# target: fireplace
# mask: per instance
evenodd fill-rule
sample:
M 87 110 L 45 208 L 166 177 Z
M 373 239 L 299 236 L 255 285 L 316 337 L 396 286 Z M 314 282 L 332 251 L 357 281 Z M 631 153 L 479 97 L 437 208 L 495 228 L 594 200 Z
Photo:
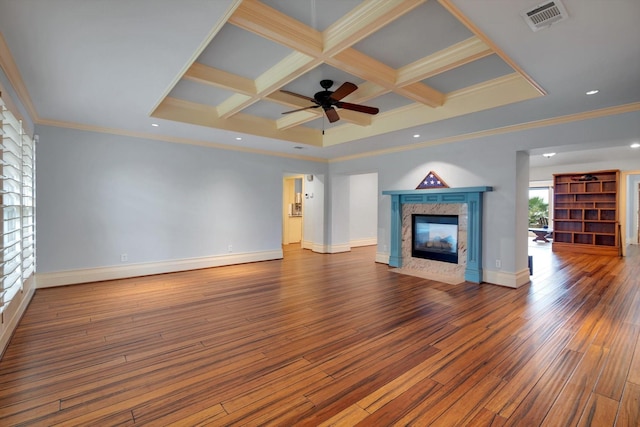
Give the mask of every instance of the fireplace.
M 458 215 L 434 215 L 412 214 L 412 238 L 411 253 L 412 257 L 427 259 L 458 264 Z
M 443 188 L 427 190 L 384 190 L 383 194 L 391 196 L 390 252 L 389 259 L 389 266 L 398 268 L 405 267 L 414 260 L 430 263 L 434 261 L 411 257 L 411 250 L 407 247 L 407 253 L 403 255 L 403 225 L 410 230 L 409 222 L 411 217 L 406 217 L 406 223 L 403 223 L 403 206 L 458 205 L 467 206 L 466 222 L 459 224 L 460 241 L 458 241 L 459 261 L 466 261 L 464 267 L 464 280 L 477 283 L 481 282 L 483 278 L 482 263 L 482 232 L 483 192 L 492 191 L 492 187 L 485 186 L 483 187 Z M 442 214 L 447 215 L 455 212 L 414 212 L 418 214 Z M 466 241 L 462 242 L 463 228 L 466 228 Z M 439 263 L 440 265 L 455 267 L 450 263 Z M 457 266 L 461 266 L 462 262 L 459 262 Z M 407 233 L 406 239 L 410 238 Z

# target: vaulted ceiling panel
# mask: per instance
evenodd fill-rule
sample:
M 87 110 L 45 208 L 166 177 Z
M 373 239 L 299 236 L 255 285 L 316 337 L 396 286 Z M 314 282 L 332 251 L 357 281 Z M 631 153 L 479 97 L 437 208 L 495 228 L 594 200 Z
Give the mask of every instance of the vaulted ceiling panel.
M 442 73 L 423 81 L 426 84 L 440 91 L 447 93 L 451 92 L 513 73 L 514 69 L 504 62 L 499 56 L 493 54 L 453 69 Z
M 275 121 L 282 117 L 282 113 L 290 109 L 291 108 L 280 104 L 264 100 L 266 101 L 259 101 L 244 109 L 243 113 L 258 117 Z
M 221 30 L 200 55 L 196 62 L 254 80 L 279 62 L 292 52 L 292 50 L 233 25 L 228 24 L 223 26 Z
M 229 90 L 208 85 L 201 84 L 193 81 L 183 79 L 173 88 L 169 95 L 171 97 L 177 98 L 214 107 L 220 104 L 234 94 L 234 92 Z
M 357 50 L 368 55 L 377 60 L 397 69 L 469 38 L 474 36 L 468 29 L 448 12 L 436 1 L 429 0 L 387 25 L 353 46 Z
M 319 31 L 323 31 L 362 3 L 364 0 L 264 0 L 263 3 L 301 22 L 306 25 Z

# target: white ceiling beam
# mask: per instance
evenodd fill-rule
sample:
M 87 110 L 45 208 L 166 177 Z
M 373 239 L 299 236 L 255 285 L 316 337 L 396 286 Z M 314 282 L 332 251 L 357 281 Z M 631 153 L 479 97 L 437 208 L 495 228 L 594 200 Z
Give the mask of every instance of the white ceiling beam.
M 353 45 L 363 39 L 412 10 L 427 0 L 372 0 L 364 2 L 329 27 L 323 32 L 324 44 L 324 52 L 325 56 L 332 56 Z
M 352 48 L 348 48 L 332 57 L 327 59 L 327 63 L 344 70 L 365 80 L 367 80 L 379 85 L 390 91 L 394 91 L 415 101 L 422 103 L 431 107 L 439 107 L 444 103 L 445 95 L 440 92 L 421 83 L 414 83 L 410 87 L 399 87 L 396 83 L 398 74 L 396 70 Z
M 461 23 L 486 44 L 504 61 L 515 71 L 528 81 L 530 85 L 536 89 L 541 95 L 546 95 L 546 91 L 536 82 L 514 61 L 501 49 L 494 43 L 469 19 L 455 6 L 451 0 L 438 0 L 439 3 Z
M 317 57 L 322 53 L 322 33 L 256 0 L 244 0 L 230 18 L 228 22 L 253 33 L 302 53 Z
M 478 37 L 475 36 L 446 48 L 426 57 L 398 69 L 397 81 L 397 85 L 402 86 L 411 84 L 429 78 L 433 76 L 458 67 L 487 56 L 493 54 L 493 50 Z
M 231 73 L 208 66 L 200 63 L 194 62 L 184 75 L 183 77 L 187 80 L 236 92 L 246 95 L 252 96 L 256 94 L 256 87 L 254 81 Z
M 317 130 L 302 126 L 284 130 L 279 130 L 274 125 L 274 121 L 246 114 L 239 114 L 227 119 L 223 119 L 218 116 L 215 107 L 174 98 L 166 97 L 153 113 L 153 117 L 183 122 L 197 125 L 217 128 L 237 132 L 300 143 L 322 147 L 322 134 Z
M 256 93 L 252 96 L 247 98 L 232 97 L 224 102 L 219 109 L 221 118 L 228 118 L 241 111 L 254 103 L 263 99 L 274 91 L 319 65 L 321 61 L 317 59 L 298 52 L 294 52 L 265 72 L 255 80 Z

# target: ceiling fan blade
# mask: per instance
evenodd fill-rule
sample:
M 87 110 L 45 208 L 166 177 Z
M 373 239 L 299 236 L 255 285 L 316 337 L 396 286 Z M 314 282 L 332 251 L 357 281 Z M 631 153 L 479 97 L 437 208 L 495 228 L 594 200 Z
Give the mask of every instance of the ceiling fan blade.
M 296 97 L 301 98 L 313 103 L 316 103 L 316 100 L 313 98 L 303 95 L 285 90 L 280 90 L 280 92 L 288 94 Z
M 305 110 L 309 109 L 318 108 L 319 108 L 319 105 L 312 105 L 314 106 L 310 106 L 293 110 L 284 112 L 281 113 L 283 114 L 288 114 Z
M 336 110 L 332 107 L 329 107 L 324 109 L 326 116 L 330 123 L 334 123 L 340 119 L 338 114 Z
M 379 108 L 344 102 L 339 102 L 335 104 L 336 107 L 354 111 L 369 114 L 375 115 L 379 112 Z
M 355 91 L 358 87 L 354 84 L 349 82 L 345 82 L 335 91 L 331 94 L 330 98 L 334 100 L 338 101 Z

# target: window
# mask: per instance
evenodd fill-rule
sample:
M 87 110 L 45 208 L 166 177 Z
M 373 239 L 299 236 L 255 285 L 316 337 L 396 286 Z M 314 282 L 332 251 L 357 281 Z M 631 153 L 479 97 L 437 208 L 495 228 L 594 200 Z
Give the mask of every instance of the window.
M 0 314 L 4 311 L 16 294 L 23 289 L 23 283 L 34 274 L 35 268 L 35 194 L 34 189 L 35 145 L 32 139 L 24 133 L 21 122 L 8 110 L 0 97 L 0 135 L 2 140 L 0 157 L 0 178 L 1 182 L 0 205 L 2 212 L 2 245 L 0 259 L 0 264 L 2 271 L 2 282 L 0 282 Z
M 550 219 L 550 215 L 549 205 L 551 197 L 550 196 L 550 187 L 529 187 L 529 227 L 541 227 L 549 224 Z

